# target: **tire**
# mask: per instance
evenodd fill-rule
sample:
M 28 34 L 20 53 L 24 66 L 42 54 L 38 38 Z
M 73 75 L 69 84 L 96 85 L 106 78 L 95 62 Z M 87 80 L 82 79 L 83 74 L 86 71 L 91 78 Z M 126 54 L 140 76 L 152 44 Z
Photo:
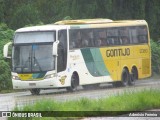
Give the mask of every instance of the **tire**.
M 39 95 L 40 93 L 40 89 L 31 89 L 30 91 L 32 95 Z
M 128 82 L 128 83 L 130 86 L 135 85 L 135 82 L 138 78 L 138 72 L 136 68 L 132 68 L 129 81 Z
M 130 78 L 129 73 L 127 69 L 123 69 L 121 76 L 121 85 L 125 87 L 126 86 L 127 86 Z
M 77 87 L 79 83 L 78 82 L 78 75 L 77 74 L 73 74 L 71 78 L 71 86 L 66 88 L 67 91 L 72 92 L 76 91 L 77 89 Z

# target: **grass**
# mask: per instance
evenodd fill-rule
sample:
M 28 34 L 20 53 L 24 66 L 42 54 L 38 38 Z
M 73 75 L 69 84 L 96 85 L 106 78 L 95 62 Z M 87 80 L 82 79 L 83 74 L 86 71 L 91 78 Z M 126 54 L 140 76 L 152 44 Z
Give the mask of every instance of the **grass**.
M 111 96 L 108 98 L 103 98 L 96 100 L 91 100 L 87 98 L 83 98 L 78 100 L 74 100 L 70 101 L 60 102 L 52 100 L 45 100 L 38 102 L 33 105 L 28 105 L 22 108 L 15 108 L 14 111 L 77 111 L 77 113 L 82 114 L 80 117 L 82 117 L 83 116 L 84 112 L 79 112 L 82 111 L 96 111 L 92 113 L 95 114 L 97 114 L 99 110 L 100 111 L 109 111 L 108 113 L 114 115 L 119 115 L 119 111 L 125 111 L 125 113 L 126 113 L 130 111 L 141 111 L 160 108 L 160 90 L 149 89 L 151 90 L 144 90 L 136 92 L 124 92 L 123 94 L 119 94 L 112 96 Z M 40 118 L 43 120 L 48 119 L 52 119 L 61 120 L 61 119 L 70 120 L 66 117 L 64 118 L 62 117 L 57 117 L 55 118 Z M 11 120 L 15 118 L 10 118 Z

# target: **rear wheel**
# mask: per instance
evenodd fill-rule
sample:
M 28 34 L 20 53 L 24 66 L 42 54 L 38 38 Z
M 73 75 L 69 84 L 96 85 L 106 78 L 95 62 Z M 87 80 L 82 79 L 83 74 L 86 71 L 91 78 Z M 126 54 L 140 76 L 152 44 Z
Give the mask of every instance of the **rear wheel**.
M 121 85 L 123 86 L 127 86 L 130 78 L 129 73 L 130 72 L 126 69 L 123 69 L 121 76 Z
M 32 95 L 39 95 L 40 93 L 40 89 L 31 89 L 30 91 Z
M 138 79 L 138 72 L 136 68 L 132 68 L 130 78 L 128 82 L 129 85 L 134 85 L 136 80 Z
M 71 92 L 76 91 L 77 87 L 79 84 L 78 80 L 79 81 L 78 75 L 74 73 L 71 78 L 71 86 L 66 88 L 67 90 L 67 91 Z

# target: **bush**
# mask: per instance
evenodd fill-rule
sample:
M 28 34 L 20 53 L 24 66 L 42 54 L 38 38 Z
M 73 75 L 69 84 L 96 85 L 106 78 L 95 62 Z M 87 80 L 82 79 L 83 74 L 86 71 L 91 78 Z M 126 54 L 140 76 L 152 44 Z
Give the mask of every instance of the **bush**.
M 9 68 L 10 61 L 5 61 L 3 57 L 3 46 L 11 40 L 13 36 L 14 31 L 10 29 L 9 29 L 7 25 L 3 23 L 0 23 L 0 90 L 8 89 L 12 89 L 11 77 L 10 66 Z
M 152 40 L 151 41 L 151 49 L 152 59 L 151 57 L 152 63 L 152 72 L 154 72 L 158 74 L 159 72 L 160 74 L 160 45 Z
M 7 90 L 12 88 L 11 78 L 11 74 L 9 64 L 3 60 L 0 60 L 0 66 L 1 64 L 0 69 L 0 91 L 3 90 Z

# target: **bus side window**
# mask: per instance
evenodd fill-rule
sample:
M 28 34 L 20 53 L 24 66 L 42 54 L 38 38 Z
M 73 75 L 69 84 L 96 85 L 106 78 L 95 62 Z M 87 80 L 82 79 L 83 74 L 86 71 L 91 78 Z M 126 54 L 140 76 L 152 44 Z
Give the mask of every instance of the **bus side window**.
M 88 33 L 89 39 L 89 47 L 94 47 L 94 40 L 93 29 L 90 29 Z
M 114 38 L 112 37 L 108 37 L 107 40 L 107 44 L 110 45 L 114 45 Z
M 138 39 L 139 43 L 147 43 L 148 41 L 147 35 L 148 37 L 147 28 L 145 26 L 141 26 L 140 28 L 139 26 L 137 30 L 138 34 Z
M 107 31 L 107 44 L 110 45 L 119 45 L 118 34 L 118 29 L 116 28 L 108 28 Z
M 70 30 L 69 33 L 69 49 L 73 49 L 76 48 L 76 37 L 75 30 Z
M 114 40 L 114 45 L 120 45 L 120 40 L 116 37 Z
M 129 27 L 121 27 L 120 26 L 119 31 L 120 44 L 127 45 L 125 44 L 130 44 L 129 31 Z
M 81 29 L 76 32 L 78 33 L 75 33 L 77 37 L 75 38 L 77 39 L 76 42 L 76 48 L 80 48 L 93 47 L 94 45 L 94 39 L 93 41 L 94 38 L 93 29 Z
M 75 48 L 81 48 L 82 46 L 82 36 L 80 31 L 78 29 L 75 33 Z
M 84 48 L 89 46 L 89 37 L 88 30 L 83 30 L 82 28 L 81 32 L 82 44 L 82 46 L 80 47 Z
M 123 45 L 128 44 L 129 44 L 130 41 L 129 40 L 127 37 L 123 37 L 122 36 L 121 41 Z
M 130 27 L 130 36 L 132 37 L 130 37 L 132 40 L 133 45 L 134 44 L 138 44 L 138 36 L 136 35 L 138 35 L 137 31 L 137 27 Z
M 139 35 L 138 37 L 139 43 L 146 43 L 147 39 L 146 36 L 142 35 Z

